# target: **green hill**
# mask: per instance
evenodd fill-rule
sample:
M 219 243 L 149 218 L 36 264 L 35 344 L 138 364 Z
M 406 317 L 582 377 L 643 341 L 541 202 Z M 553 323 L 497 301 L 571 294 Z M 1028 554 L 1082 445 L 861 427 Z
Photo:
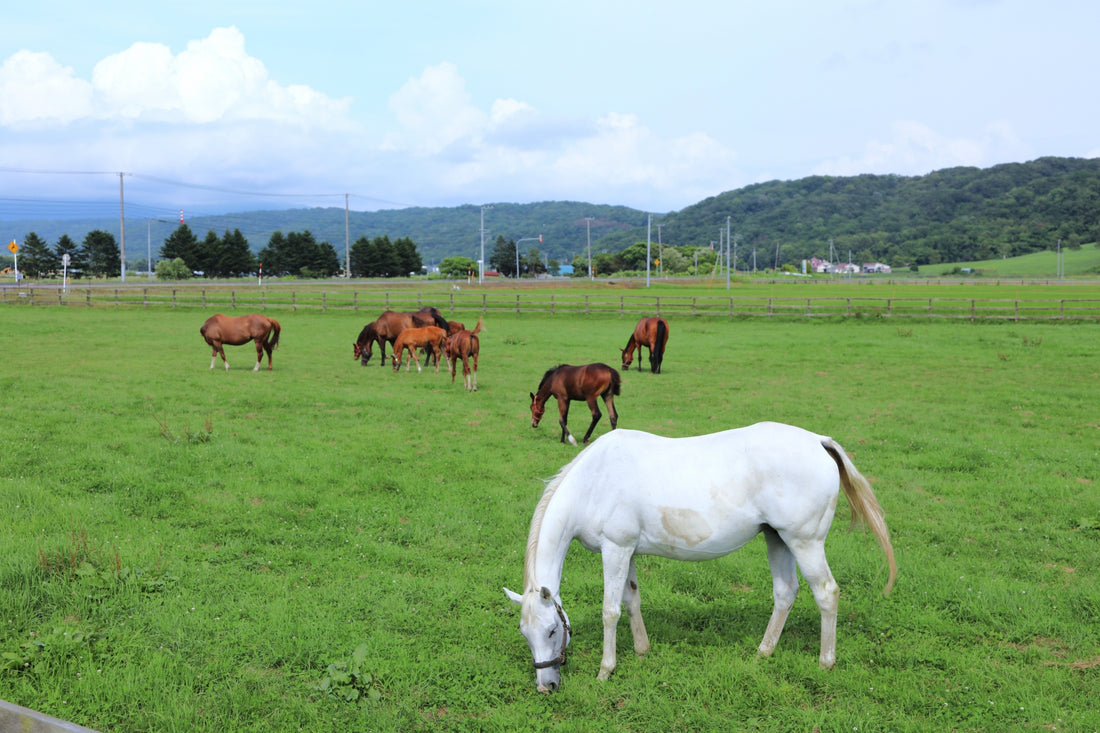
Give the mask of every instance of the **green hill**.
M 922 176 L 864 175 L 849 177 L 814 176 L 792 181 L 770 181 L 723 193 L 676 212 L 652 216 L 665 244 L 708 247 L 731 231 L 742 263 L 755 250 L 763 263 L 795 263 L 815 257 L 857 262 L 883 261 L 897 269 L 915 264 L 933 271 L 944 264 L 998 262 L 997 271 L 1029 254 L 1053 252 L 1060 239 L 1067 252 L 1067 273 L 1071 254 L 1093 252 L 1081 245 L 1100 241 L 1100 159 L 1046 158 L 982 169 L 965 167 L 945 169 Z M 347 213 L 341 207 L 247 212 L 189 219 L 187 223 L 200 238 L 210 229 L 219 234 L 239 228 L 255 252 L 265 246 L 273 232 L 310 231 L 318 241 L 328 241 L 343 258 L 345 238 L 411 237 L 427 264 L 454 255 L 480 258 L 482 206 L 464 206 Z M 528 204 L 499 203 L 484 211 L 486 257 L 498 236 L 519 241 L 522 253 L 536 247 L 541 254 L 566 262 L 587 251 L 590 227 L 592 253 L 617 252 L 647 237 L 647 213 L 626 207 L 572 202 L 544 202 Z M 100 229 L 119 237 L 118 218 L 110 219 L 0 222 L 10 239 L 20 239 L 32 230 L 51 245 L 64 233 L 79 242 L 89 230 Z M 126 219 L 127 260 L 143 259 L 148 247 L 155 257 L 176 222 Z M 655 225 L 650 234 L 655 242 L 659 232 Z

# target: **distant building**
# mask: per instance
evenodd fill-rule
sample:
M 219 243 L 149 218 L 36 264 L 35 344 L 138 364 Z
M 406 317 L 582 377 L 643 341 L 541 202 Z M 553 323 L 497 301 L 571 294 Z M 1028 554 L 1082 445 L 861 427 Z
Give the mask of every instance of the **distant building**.
M 862 273 L 891 273 L 892 271 L 890 266 L 879 262 L 874 262 L 872 263 L 864 263 L 862 266 Z

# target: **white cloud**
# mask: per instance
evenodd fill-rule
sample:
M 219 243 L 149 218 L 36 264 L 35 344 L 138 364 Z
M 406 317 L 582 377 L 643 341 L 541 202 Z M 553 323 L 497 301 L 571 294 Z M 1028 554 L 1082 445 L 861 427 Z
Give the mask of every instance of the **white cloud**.
M 551 120 L 523 100 L 497 99 L 486 113 L 477 107 L 466 90 L 465 83 L 454 64 L 446 63 L 426 68 L 419 77 L 409 80 L 389 101 L 401 130 L 386 137 L 382 147 L 389 153 L 408 152 L 423 160 L 416 173 L 449 189 L 449 195 L 488 187 L 494 180 L 513 196 L 571 198 L 590 197 L 594 200 L 623 200 L 625 191 L 645 189 L 689 203 L 692 197 L 717 194 L 733 174 L 734 153 L 703 133 L 694 133 L 673 139 L 663 139 L 631 114 L 609 113 L 593 121 Z
M 60 65 L 48 54 L 21 50 L 9 57 L 0 67 L 0 125 L 11 127 L 51 127 L 67 124 L 92 114 L 92 85 L 86 81 L 76 78 L 72 68 Z
M 406 149 L 420 155 L 438 154 L 458 140 L 478 141 L 488 124 L 488 116 L 472 104 L 470 95 L 465 88 L 465 82 L 454 65 L 446 62 L 425 69 L 420 77 L 411 79 L 390 98 L 389 105 L 402 128 L 402 132 L 387 137 L 382 148 L 395 150 Z
M 893 123 L 888 140 L 872 140 L 867 143 L 862 154 L 856 157 L 840 157 L 825 161 L 816 167 L 814 174 L 848 176 L 866 173 L 917 175 L 939 169 L 958 166 L 985 167 L 1006 160 L 1022 160 L 1030 157 L 1030 152 L 1018 138 L 1010 124 L 1001 121 L 990 123 L 979 138 L 953 138 L 942 135 L 926 125 L 909 119 Z
M 243 35 L 234 27 L 214 29 L 207 38 L 191 42 L 176 56 L 164 44 L 139 42 L 119 53 L 108 56 L 95 65 L 90 82 L 76 78 L 70 68 L 61 67 L 49 54 L 18 51 L 0 67 L 0 125 L 66 124 L 85 119 L 105 121 L 123 120 L 205 125 L 222 121 L 259 120 L 334 129 L 349 128 L 347 113 L 351 98 L 333 99 L 306 86 L 282 86 L 269 79 L 264 63 L 246 53 Z

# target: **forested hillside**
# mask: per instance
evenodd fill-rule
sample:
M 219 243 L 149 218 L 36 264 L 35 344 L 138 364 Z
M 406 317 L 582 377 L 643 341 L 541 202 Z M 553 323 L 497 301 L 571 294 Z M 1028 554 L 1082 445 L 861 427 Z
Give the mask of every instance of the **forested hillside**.
M 837 260 L 860 262 L 880 261 L 895 266 L 965 261 L 1014 256 L 1056 247 L 1059 239 L 1067 249 L 1100 239 L 1100 159 L 1047 158 L 983 169 L 963 167 L 940 170 L 924 176 L 866 175 L 851 177 L 814 176 L 793 181 L 774 181 L 732 190 L 676 212 L 653 215 L 652 240 L 660 235 L 665 245 L 708 247 L 726 234 L 727 222 L 741 257 L 757 251 L 766 265 L 793 263 L 812 257 L 829 258 L 831 244 Z M 267 246 L 274 232 L 310 232 L 318 242 L 329 242 L 343 263 L 346 242 L 381 237 L 412 239 L 426 265 L 451 256 L 480 258 L 482 213 L 487 257 L 498 236 L 516 241 L 524 256 L 534 247 L 542 256 L 568 263 L 586 253 L 590 228 L 592 253 L 618 252 L 647 237 L 647 213 L 626 207 L 570 202 L 545 202 L 528 204 L 469 205 L 445 208 L 418 208 L 348 213 L 341 208 L 259 211 L 189 219 L 187 223 L 200 238 L 211 230 L 220 235 L 239 229 L 254 253 Z M 92 229 L 120 235 L 116 219 L 0 222 L 10 239 L 22 239 L 32 231 L 52 247 L 65 233 L 78 242 Z M 155 257 L 177 223 L 126 219 L 127 261 L 143 260 L 148 247 Z
M 964 167 L 945 169 L 923 176 L 864 175 L 852 177 L 815 176 L 794 181 L 762 183 L 722 194 L 661 218 L 665 243 L 707 245 L 725 235 L 727 224 L 740 252 L 748 256 L 754 249 L 771 266 L 777 249 L 779 265 L 813 257 L 828 258 L 831 240 L 838 259 L 858 263 L 880 261 L 894 266 L 980 260 L 1010 257 L 1056 247 L 1059 238 L 1068 249 L 1100 240 L 1100 159 L 1044 158 L 1022 164 L 1005 164 L 986 169 Z M 600 250 L 618 251 L 645 234 L 635 231 L 600 240 Z

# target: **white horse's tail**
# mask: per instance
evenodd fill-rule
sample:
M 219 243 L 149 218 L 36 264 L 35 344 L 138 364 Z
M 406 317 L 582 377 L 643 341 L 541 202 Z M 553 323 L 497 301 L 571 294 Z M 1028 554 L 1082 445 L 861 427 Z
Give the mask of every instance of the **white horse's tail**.
M 888 596 L 894 584 L 897 572 L 895 559 L 883 511 L 877 500 L 867 479 L 857 470 L 842 447 L 831 438 L 823 437 L 820 443 L 835 461 L 838 467 L 842 486 L 851 508 L 853 525 L 862 520 L 868 526 L 880 545 L 886 557 L 889 569 L 889 576 L 883 594 Z

